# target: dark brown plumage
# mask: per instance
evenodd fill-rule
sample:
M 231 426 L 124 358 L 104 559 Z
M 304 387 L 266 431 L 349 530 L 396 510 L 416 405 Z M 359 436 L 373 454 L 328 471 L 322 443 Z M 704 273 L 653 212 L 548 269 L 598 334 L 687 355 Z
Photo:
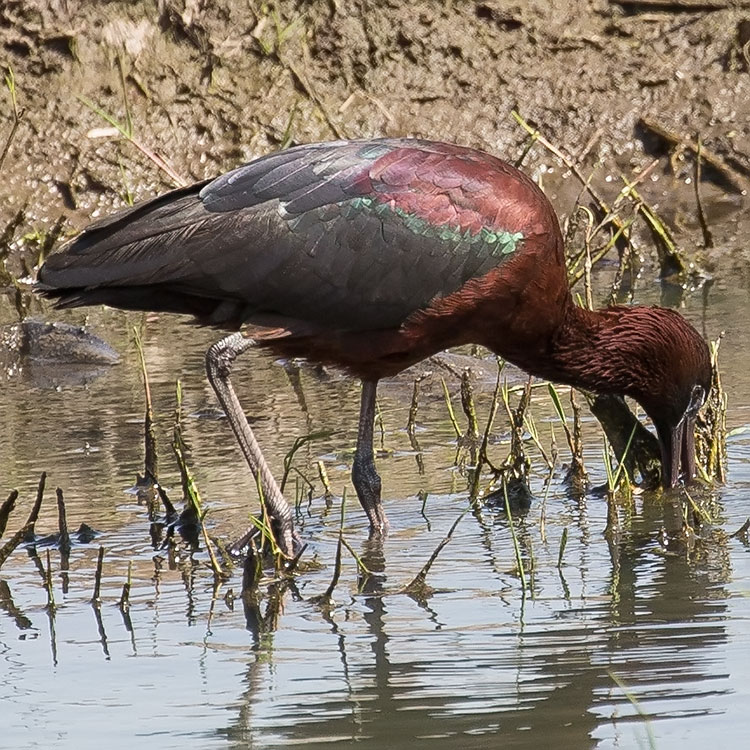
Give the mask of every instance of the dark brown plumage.
M 664 485 L 676 485 L 682 466 L 688 478 L 694 474 L 693 419 L 711 384 L 708 348 L 696 331 L 678 313 L 660 308 L 616 307 L 590 313 L 575 306 L 568 287 L 560 228 L 550 203 L 530 179 L 506 163 L 483 152 L 447 144 L 403 139 L 317 143 L 265 156 L 216 179 L 179 189 L 93 224 L 61 253 L 51 257 L 39 271 L 39 289 L 63 306 L 98 304 L 192 314 L 201 322 L 231 330 L 252 325 L 253 343 L 278 353 L 341 366 L 364 381 L 363 402 L 353 480 L 374 530 L 385 526 L 371 444 L 376 382 L 450 345 L 480 343 L 532 374 L 597 392 L 631 396 L 641 404 L 655 424 L 662 449 Z M 228 385 L 228 372 L 235 357 L 248 343 L 232 336 L 209 352 L 209 375 L 216 390 Z M 268 468 L 249 442 L 251 434 L 231 393 L 220 396 L 254 472 Z M 265 495 L 283 504 L 279 490 L 269 484 Z M 286 518 L 286 511 L 279 505 L 273 512 Z

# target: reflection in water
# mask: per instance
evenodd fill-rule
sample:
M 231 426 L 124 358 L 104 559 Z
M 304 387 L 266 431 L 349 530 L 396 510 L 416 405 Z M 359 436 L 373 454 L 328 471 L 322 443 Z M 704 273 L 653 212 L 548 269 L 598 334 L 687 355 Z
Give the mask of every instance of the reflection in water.
M 297 632 L 295 642 L 279 643 L 279 634 L 266 640 L 248 666 L 245 691 L 236 720 L 226 731 L 237 747 L 356 740 L 359 746 L 375 748 L 405 746 L 404 738 L 418 738 L 431 746 L 460 747 L 490 747 L 498 741 L 487 736 L 501 734 L 503 745 L 578 748 L 596 745 L 596 737 L 621 735 L 623 716 L 641 720 L 614 680 L 613 675 L 634 695 L 653 722 L 660 718 L 702 716 L 714 710 L 716 697 L 728 692 L 727 675 L 716 671 L 716 654 L 728 642 L 724 626 L 729 571 L 726 545 L 711 540 L 695 560 L 666 552 L 656 543 L 670 510 L 655 501 L 646 512 L 630 515 L 618 546 L 616 565 L 601 557 L 604 539 L 579 547 L 583 563 L 570 585 L 576 591 L 568 602 L 559 597 L 560 586 L 548 566 L 537 570 L 534 596 L 523 603 L 517 585 L 511 593 L 491 554 L 469 561 L 487 530 L 476 524 L 444 551 L 446 567 L 456 567 L 447 577 L 462 578 L 471 562 L 474 597 L 463 591 L 438 592 L 423 609 L 396 591 L 402 583 L 403 563 L 399 561 L 394 582 L 389 582 L 383 548 L 371 542 L 364 547 L 363 559 L 372 572 L 352 602 L 331 613 L 329 639 L 316 627 L 312 633 Z M 509 536 L 505 522 L 492 527 L 491 545 L 505 549 L 506 565 Z M 493 620 L 469 609 L 491 609 L 499 615 Z M 594 520 L 601 532 L 605 514 Z M 457 561 L 453 544 L 462 547 Z M 586 535 L 579 526 L 579 542 Z
M 683 535 L 682 505 L 647 497 L 622 510 L 620 534 L 606 540 L 606 502 L 592 494 L 579 503 L 567 498 L 560 470 L 546 490 L 543 476 L 535 478 L 533 506 L 514 520 L 529 589 L 522 595 L 507 517 L 493 509 L 464 517 L 428 575 L 432 596 L 419 602 L 402 592 L 466 506 L 466 481 L 454 468 L 455 441 L 438 377 L 421 380 L 417 425 L 407 429 L 414 385 L 411 376 L 387 382 L 380 393 L 384 443 L 379 453 L 392 532 L 384 543 L 365 541 L 367 523 L 356 503 L 349 504 L 344 532 L 372 574 L 362 579 L 348 556 L 330 609 L 312 603 L 330 584 L 340 519 L 319 491 L 305 493 L 297 514 L 310 565 L 293 581 L 264 584 L 250 596 L 239 594 L 241 573 L 216 592 L 202 551 L 192 552 L 155 508 L 126 492 L 143 470 L 143 393 L 129 330 L 136 324 L 142 330 L 155 404 L 162 481 L 173 500 L 179 496 L 180 476 L 170 452 L 175 377 L 184 381 L 184 427 L 190 463 L 208 508 L 211 533 L 232 540 L 257 506 L 256 490 L 203 376 L 203 353 L 215 334 L 164 318 L 96 310 L 91 319 L 121 355 L 121 363 L 97 378 L 73 384 L 58 377 L 30 380 L 20 370 L 8 375 L 0 392 L 0 492 L 19 487 L 19 518 L 27 513 L 42 469 L 64 490 L 70 528 L 85 522 L 99 532 L 94 540 L 74 537 L 65 576 L 58 551 L 50 550 L 57 610 L 45 609 L 44 564 L 32 549 L 15 551 L 0 577 L 0 706 L 4 707 L 1 745 L 28 745 L 30 728 L 37 743 L 85 748 L 94 736 L 111 748 L 132 747 L 134 736 L 161 747 L 260 747 L 357 741 L 362 747 L 631 747 L 648 744 L 640 709 L 648 715 L 659 749 L 714 741 L 718 726 L 729 745 L 743 741 L 750 676 L 750 556 L 741 540 L 728 537 L 747 517 L 749 438 L 740 434 L 730 442 L 732 484 L 720 492 L 717 524 L 695 540 Z M 237 371 L 237 389 L 276 473 L 297 437 L 323 432 L 294 455 L 299 487 L 319 486 L 316 463 L 322 461 L 336 497 L 348 486 L 358 409 L 357 388 L 337 375 L 251 355 Z M 750 367 L 732 366 L 725 372 L 735 426 L 750 423 Z M 600 437 L 591 423 L 585 425 L 593 483 L 601 482 Z M 106 547 L 101 608 L 90 607 L 98 545 Z M 544 397 L 535 395 L 532 410 L 544 435 L 554 421 Z M 57 528 L 55 503 L 45 504 L 37 528 L 41 535 Z M 733 320 L 726 311 L 738 301 L 730 296 L 712 312 L 711 330 Z M 131 561 L 134 575 L 129 612 L 116 607 Z M 724 366 L 750 350 L 729 337 L 723 346 Z M 494 388 L 494 364 L 476 391 Z M 563 529 L 569 537 L 560 569 L 557 564 Z M 634 707 L 614 678 L 639 702 Z

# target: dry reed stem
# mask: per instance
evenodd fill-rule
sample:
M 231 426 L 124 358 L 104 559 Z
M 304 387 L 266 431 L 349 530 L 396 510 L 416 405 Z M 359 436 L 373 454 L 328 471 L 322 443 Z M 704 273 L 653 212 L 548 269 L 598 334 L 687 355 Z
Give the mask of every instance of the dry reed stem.
M 747 177 L 742 175 L 719 156 L 699 143 L 699 141 L 684 136 L 670 129 L 648 117 L 641 117 L 638 124 L 657 135 L 668 142 L 673 146 L 686 149 L 697 155 L 699 151 L 704 162 L 720 173 L 725 180 L 737 192 L 743 194 L 747 192 L 749 185 Z
M 28 522 L 15 533 L 0 549 L 0 568 L 10 555 L 21 543 L 25 541 L 28 535 L 33 532 L 33 523 Z
M 100 596 L 103 567 L 103 561 L 105 553 L 104 546 L 99 547 L 95 577 L 95 582 L 91 602 L 93 606 L 97 609 L 101 606 L 101 600 Z
M 145 457 L 144 461 L 145 471 L 145 479 L 150 482 L 158 482 L 158 457 L 154 424 L 153 409 L 150 385 L 142 341 L 138 330 L 135 326 L 133 330 L 136 348 L 138 355 L 141 374 L 143 380 L 145 399 L 144 437 Z
M 65 503 L 62 489 L 58 487 L 56 491 L 58 514 L 58 520 L 59 534 L 58 547 L 63 555 L 69 555 L 71 548 L 71 542 L 67 523 Z
M 696 136 L 697 148 L 695 162 L 694 189 L 697 209 L 697 214 L 701 228 L 704 242 L 704 248 L 711 249 L 714 245 L 713 237 L 707 220 L 702 201 L 700 186 L 702 175 L 701 165 L 702 155 L 702 145 L 700 136 Z
M 130 594 L 132 582 L 132 560 L 128 562 L 128 569 L 126 581 L 123 586 L 121 597 L 118 603 L 118 606 L 123 613 L 128 612 L 130 608 Z
M 451 541 L 453 534 L 459 523 L 467 513 L 469 509 L 463 511 L 453 523 L 448 532 L 435 549 L 426 563 L 416 576 L 399 592 L 418 598 L 422 598 L 429 593 L 426 584 L 426 578 L 433 564 L 444 547 Z
M 0 507 L 0 538 L 4 534 L 10 514 L 15 507 L 15 504 L 18 497 L 18 490 L 14 489 L 10 493 L 8 497 Z

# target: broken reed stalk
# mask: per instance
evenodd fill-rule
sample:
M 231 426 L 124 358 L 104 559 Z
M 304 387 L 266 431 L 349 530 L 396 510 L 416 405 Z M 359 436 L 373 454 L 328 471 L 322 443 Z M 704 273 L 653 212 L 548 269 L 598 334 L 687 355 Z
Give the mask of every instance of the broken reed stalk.
M 317 604 L 330 607 L 333 603 L 332 595 L 340 579 L 342 564 L 343 533 L 345 516 L 346 493 L 343 494 L 341 503 L 340 518 L 340 524 L 334 566 L 334 571 L 331 582 L 325 592 L 321 595 L 313 599 Z
M 130 596 L 132 581 L 132 560 L 128 562 L 128 569 L 126 581 L 123 586 L 121 597 L 118 603 L 118 606 L 122 612 L 128 612 L 130 608 Z
M 552 383 L 548 383 L 547 386 L 554 408 L 561 423 L 569 448 L 573 453 L 574 449 L 574 443 L 573 436 L 567 424 L 567 419 L 558 393 L 555 387 Z
M 177 515 L 177 511 L 168 496 L 165 489 L 159 484 L 156 485 L 157 492 L 165 508 L 165 512 L 167 519 L 174 519 Z
M 501 377 L 505 366 L 505 361 L 497 357 L 497 373 L 495 386 L 486 424 L 479 450 L 478 463 L 473 475 L 470 489 L 469 498 L 471 504 L 475 503 L 479 495 L 479 486 L 482 468 L 486 464 L 491 466 L 488 455 L 489 434 L 490 435 L 501 397 L 502 387 Z
M 77 95 L 78 99 L 89 109 L 116 129 L 123 138 L 132 145 L 170 179 L 175 187 L 184 187 L 189 183 L 176 172 L 166 159 L 137 139 L 132 130 L 132 126 L 129 130 L 128 123 L 124 125 L 113 116 L 98 107 L 83 96 Z
M 515 409 L 511 409 L 509 401 L 509 392 L 507 388 L 503 389 L 503 401 L 510 424 L 511 432 L 511 442 L 509 454 L 503 465 L 503 476 L 509 475 L 527 484 L 530 466 L 530 462 L 526 454 L 523 440 L 526 415 L 530 401 L 531 389 L 531 377 L 526 383 Z
M 607 518 L 604 532 L 604 536 L 610 539 L 619 531 L 619 514 L 616 501 L 616 496 L 618 485 L 618 479 L 616 478 L 611 465 L 609 444 L 605 433 L 603 437 L 604 442 L 603 459 L 607 476 L 606 494 L 607 506 Z
M 474 400 L 473 389 L 471 382 L 472 370 L 467 367 L 462 371 L 461 375 L 460 388 L 462 407 L 467 418 L 468 424 L 467 431 L 465 437 L 469 444 L 470 461 L 473 466 L 476 466 L 478 459 L 478 445 L 479 435 L 478 422 Z
M 176 401 L 174 417 L 172 448 L 177 461 L 180 474 L 184 500 L 187 507 L 183 510 L 182 517 L 183 522 L 199 524 L 202 514 L 202 504 L 199 492 L 186 463 L 185 455 L 185 444 L 182 434 L 181 418 L 182 414 L 182 391 L 181 382 L 178 378 L 175 391 Z
M 261 538 L 261 546 L 258 551 L 258 554 L 263 554 L 264 549 L 268 549 L 274 560 L 275 570 L 280 571 L 283 567 L 283 561 L 287 558 L 276 542 L 276 538 L 273 532 L 267 511 L 262 484 L 259 475 L 256 478 L 256 484 L 261 510 L 261 517 L 251 516 L 250 521 L 260 534 Z
M 591 262 L 592 267 L 609 254 L 610 250 L 615 246 L 622 241 L 622 257 L 629 256 L 632 252 L 632 246 L 629 234 L 629 230 L 634 221 L 633 217 L 624 220 L 621 224 L 602 247 L 602 248 L 592 255 Z M 579 259 L 577 256 L 569 265 L 568 270 L 569 282 L 571 287 L 575 286 L 584 276 L 585 272 L 584 267 L 576 270 Z
M 627 687 L 622 680 L 617 677 L 613 671 L 607 669 L 607 673 L 612 680 L 620 689 L 643 721 L 646 731 L 648 739 L 648 745 L 651 750 L 656 750 L 657 744 L 655 736 L 651 725 L 650 716 L 642 707 L 634 694 Z M 619 0 L 620 4 L 625 4 L 620 0 Z M 674 3 L 674 0 L 669 1 Z
M 0 168 L 1 170 L 22 119 L 25 113 L 25 109 L 19 109 L 17 103 L 17 92 L 15 82 L 15 77 L 12 68 L 8 65 L 5 77 L 5 83 L 10 95 L 12 116 L 11 129 L 7 137 L 3 148 L 0 152 Z
M 333 494 L 331 489 L 330 482 L 325 465 L 322 460 L 318 460 L 316 464 L 319 478 L 324 488 L 324 498 L 327 499 L 331 498 Z
M 632 198 L 638 212 L 644 219 L 652 234 L 658 253 L 662 278 L 685 272 L 685 264 L 677 249 L 671 234 L 664 221 L 660 219 L 654 210 L 645 203 L 635 190 L 636 181 L 629 181 L 623 176 L 627 189 L 626 194 Z M 518 124 L 561 161 L 581 183 L 585 189 L 593 199 L 600 216 L 609 218 L 618 236 L 625 237 L 624 232 L 625 223 L 598 194 L 584 176 L 573 160 L 568 157 L 557 147 L 541 135 L 539 131 L 528 124 L 516 110 L 512 110 L 511 114 Z M 624 250 L 626 242 L 617 244 Z
M 50 549 L 46 549 L 46 556 L 45 581 L 45 588 L 47 595 L 47 601 L 46 608 L 50 613 L 54 613 L 56 607 L 54 595 L 51 565 Z
M 71 540 L 69 535 L 66 515 L 66 511 L 63 493 L 62 489 L 58 487 L 56 491 L 58 514 L 58 518 L 59 536 L 58 547 L 62 554 L 69 555 L 71 550 Z
M 560 569 L 562 565 L 564 553 L 567 545 L 568 533 L 567 527 L 564 527 L 561 536 L 558 554 L 557 568 Z
M 142 341 L 138 330 L 134 325 L 133 332 L 143 381 L 145 398 L 144 436 L 145 458 L 145 479 L 150 482 L 158 482 L 158 457 L 154 427 L 153 408 L 149 381 Z
M 585 468 L 583 454 L 583 446 L 581 416 L 581 410 L 575 398 L 575 392 L 572 387 L 570 390 L 570 401 L 573 414 L 573 448 L 571 458 L 571 466 L 568 475 L 572 487 L 576 495 L 582 497 L 585 493 L 586 488 L 588 484 L 588 475 Z
M 580 408 L 574 398 L 574 390 L 570 388 L 570 399 L 573 410 L 573 431 L 567 426 L 567 419 L 559 395 L 556 389 L 552 383 L 548 383 L 548 389 L 556 412 L 563 428 L 571 454 L 571 464 L 567 476 L 575 495 L 580 497 L 584 494 L 588 479 L 583 458 L 583 445 L 580 418 Z
M 584 295 L 587 310 L 594 310 L 592 291 L 591 273 L 592 269 L 591 243 L 594 224 L 594 217 L 592 212 L 585 206 L 578 206 L 577 212 L 582 213 L 586 218 L 586 225 L 584 231 L 584 267 L 583 269 Z
M 639 125 L 659 136 L 673 146 L 684 148 L 697 155 L 700 150 L 703 161 L 722 175 L 723 179 L 737 192 L 741 194 L 746 192 L 749 186 L 747 178 L 729 165 L 724 159 L 698 142 L 684 136 L 679 133 L 668 128 L 648 117 L 641 117 L 638 122 Z
M 526 590 L 526 578 L 523 561 L 516 533 L 509 500 L 507 492 L 507 482 L 504 476 L 502 482 L 505 506 L 506 513 L 508 520 L 513 545 L 517 568 L 520 577 L 522 594 L 525 598 Z
M 8 497 L 0 507 L 0 539 L 5 531 L 10 513 L 14 510 L 16 501 L 18 497 L 18 490 L 14 489 L 10 493 Z
M 628 495 L 632 497 L 632 483 L 633 477 L 629 475 L 627 468 L 627 460 L 637 432 L 637 425 L 634 425 L 627 441 L 623 453 L 618 457 L 616 453 L 617 463 L 616 468 L 613 472 L 611 462 L 611 447 L 605 431 L 603 436 L 604 442 L 604 457 L 605 467 L 607 471 L 607 494 L 614 499 L 618 489 L 623 488 Z
M 419 403 L 420 387 L 421 382 L 433 373 L 423 373 L 414 378 L 413 385 L 413 390 L 406 428 L 411 447 L 415 452 L 415 457 L 418 469 L 420 475 L 424 475 L 425 471 L 424 462 L 421 446 L 416 435 L 416 421 Z
M 551 451 L 552 456 L 548 455 L 541 441 L 533 416 L 530 412 L 524 415 L 524 425 L 530 437 L 550 471 L 554 469 L 554 451 Z M 553 447 L 554 449 L 554 434 L 552 434 Z
M 215 581 L 225 580 L 228 576 L 228 574 L 219 563 L 214 550 L 212 542 L 208 534 L 205 522 L 205 518 L 208 513 L 207 509 L 202 515 L 200 519 L 200 525 L 211 567 L 214 575 Z
M 386 432 L 381 408 L 379 399 L 376 399 L 376 404 L 375 425 L 377 425 L 380 438 L 380 450 L 385 452 L 385 436 Z
M 0 549 L 0 568 L 10 555 L 22 542 L 26 541 L 29 535 L 33 535 L 33 523 L 28 522 L 22 526 Z
M 43 500 L 46 483 L 46 472 L 41 473 L 34 504 L 28 516 L 26 523 L 30 528 L 27 538 L 33 539 L 34 527 L 39 515 Z
M 726 439 L 727 435 L 726 424 L 727 395 L 723 388 L 718 362 L 718 356 L 722 335 L 710 344 L 712 372 L 712 382 L 706 401 L 697 418 L 696 442 L 697 464 L 705 479 L 710 480 L 714 479 L 723 483 L 726 479 L 726 466 L 727 456 Z
M 683 488 L 684 495 L 693 514 L 693 518 L 694 522 L 691 526 L 699 526 L 702 524 L 709 525 L 713 525 L 717 522 L 717 518 L 711 513 L 709 508 L 703 503 L 698 504 L 687 490 L 687 488 Z M 694 523 L 697 519 L 698 523 Z
M 449 418 L 457 438 L 460 441 L 463 437 L 463 433 L 457 420 L 453 407 L 449 391 L 445 379 L 441 377 L 441 382 Z
M 520 169 L 523 163 L 538 139 L 539 133 L 540 132 L 536 131 L 529 134 L 525 144 L 519 156 L 516 160 L 513 165 L 516 169 Z
M 704 241 L 704 247 L 707 249 L 714 247 L 714 243 L 712 234 L 708 224 L 702 201 L 700 184 L 702 176 L 701 172 L 702 148 L 702 144 L 699 134 L 696 138 L 697 144 L 695 163 L 694 190 L 696 199 L 697 213 Z
M 309 434 L 297 437 L 292 446 L 285 456 L 283 462 L 284 469 L 279 488 L 283 494 L 289 475 L 292 469 L 292 465 L 294 457 L 298 450 L 305 445 L 315 440 L 327 438 L 334 434 L 334 430 L 320 430 Z M 312 483 L 300 472 L 300 474 L 309 486 L 313 487 Z
M 253 596 L 263 572 L 261 558 L 261 554 L 255 542 L 255 538 L 251 537 L 247 543 L 249 550 L 243 564 L 242 593 L 244 595 Z
M 589 408 L 598 421 L 606 436 L 618 462 L 624 462 L 624 468 L 628 476 L 633 480 L 639 474 L 643 484 L 649 487 L 658 485 L 661 469 L 660 449 L 656 437 L 638 420 L 622 397 L 609 394 L 586 395 Z
M 679 251 L 671 230 L 650 205 L 646 202 L 635 188 L 634 183 L 621 176 L 628 195 L 634 200 L 637 212 L 644 220 L 653 238 L 659 261 L 661 278 L 666 278 L 684 273 L 686 269 L 685 263 Z
M 400 593 L 404 593 L 415 596 L 420 596 L 424 594 L 426 583 L 426 578 L 433 564 L 442 550 L 451 540 L 455 530 L 460 522 L 469 510 L 467 507 L 456 519 L 451 526 L 448 532 L 438 545 L 431 555 L 427 562 L 419 572 L 408 585 L 403 588 Z
M 342 561 L 342 551 L 343 543 L 341 534 L 339 534 L 334 565 L 334 573 L 331 582 L 326 591 L 321 598 L 321 603 L 329 604 L 333 603 L 332 595 L 340 578 Z
M 353 557 L 362 576 L 367 577 L 371 576 L 371 572 L 347 540 L 343 535 L 341 540 L 343 545 L 349 552 Z
M 419 404 L 420 386 L 423 380 L 431 377 L 432 373 L 422 373 L 414 378 L 413 385 L 413 391 L 408 416 L 406 429 L 413 445 L 416 441 L 415 433 L 416 429 L 416 421 Z
M 43 499 L 46 479 L 46 474 L 44 471 L 40 477 L 35 502 L 24 525 L 12 536 L 0 550 L 0 567 L 18 546 L 23 542 L 32 542 L 35 540 L 34 531 L 36 521 L 37 521 Z
M 99 548 L 96 568 L 94 589 L 91 601 L 92 605 L 96 608 L 99 608 L 101 604 L 100 594 L 103 569 L 103 562 L 105 551 L 104 547 L 100 546 Z
M 545 148 L 557 157 L 571 172 L 579 181 L 594 201 L 601 216 L 606 216 L 612 213 L 609 206 L 590 184 L 590 179 L 585 177 L 574 161 L 567 156 L 558 148 L 543 136 L 538 129 L 532 127 L 516 110 L 512 110 L 511 115 L 524 130 Z M 612 222 L 616 230 L 623 226 L 619 217 L 612 215 Z

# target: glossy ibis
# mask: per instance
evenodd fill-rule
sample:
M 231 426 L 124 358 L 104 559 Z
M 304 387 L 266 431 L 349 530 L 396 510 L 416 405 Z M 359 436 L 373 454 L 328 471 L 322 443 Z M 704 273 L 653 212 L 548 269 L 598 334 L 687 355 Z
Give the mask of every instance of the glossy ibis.
M 52 255 L 39 271 L 39 290 L 63 307 L 103 304 L 129 309 L 193 314 L 201 323 L 236 331 L 208 349 L 207 374 L 254 474 L 260 476 L 270 516 L 276 520 L 282 549 L 292 551 L 292 515 L 261 453 L 231 385 L 230 372 L 236 356 L 252 345 L 267 348 L 275 354 L 339 366 L 362 380 L 361 413 L 351 479 L 374 532 L 386 527 L 372 445 L 377 382 L 445 348 L 466 343 L 480 344 L 536 376 L 601 393 L 628 395 L 640 403 L 655 425 L 662 452 L 663 484 L 668 487 L 694 475 L 694 421 L 710 385 L 709 351 L 701 336 L 675 311 L 656 307 L 615 307 L 593 312 L 575 306 L 568 286 L 560 228 L 551 204 L 532 180 L 500 159 L 479 151 L 450 144 L 407 139 L 379 139 L 303 145 L 265 156 L 218 177 L 170 192 L 92 224 L 59 254 Z M 255 326 L 247 336 L 237 332 L 244 325 Z

